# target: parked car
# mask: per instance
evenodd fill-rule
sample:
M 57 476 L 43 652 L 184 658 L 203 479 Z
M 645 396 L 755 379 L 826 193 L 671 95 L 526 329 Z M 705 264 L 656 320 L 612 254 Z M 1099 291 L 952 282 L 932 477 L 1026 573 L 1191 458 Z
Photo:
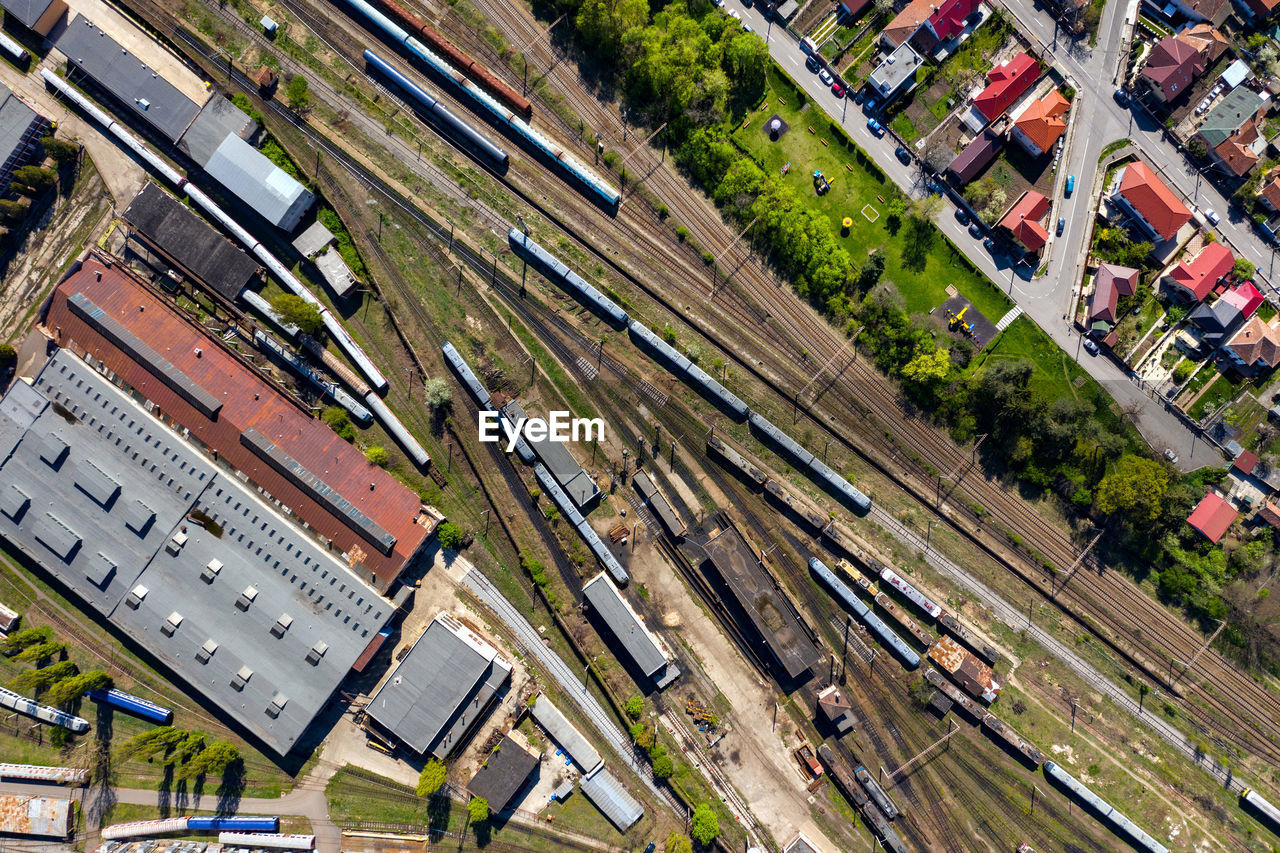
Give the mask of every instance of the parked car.
M 983 235 L 983 231 L 981 226 L 977 221 L 970 223 L 968 230 L 970 235 L 975 238 L 981 238 Z
M 829 86 L 834 83 L 834 79 L 830 73 L 824 68 L 818 71 L 818 76 L 820 80 L 825 86 Z
M 814 73 L 817 73 L 821 67 L 817 59 L 814 55 L 808 55 L 805 61 L 805 65 L 808 70 Z
M 1084 348 L 1092 355 L 1096 356 L 1099 352 L 1099 346 L 1095 341 L 1089 338 L 1085 338 L 1083 343 Z
M 878 137 L 882 137 L 886 131 L 879 121 L 874 118 L 870 118 L 867 123 L 867 127 L 872 133 Z
M 863 105 L 863 110 L 865 114 L 871 115 L 875 113 L 879 106 L 879 102 L 877 98 L 869 96 L 866 99 Z
M 854 97 L 855 103 L 860 105 L 864 102 L 865 96 L 865 92 L 862 90 L 858 90 Z
M 1171 448 L 1166 448 L 1163 453 L 1165 459 L 1171 463 L 1176 465 L 1180 461 L 1178 456 Z
M 838 98 L 844 97 L 846 92 L 846 87 L 837 81 L 832 83 L 831 90 L 834 96 Z
M 1212 209 L 1208 209 L 1205 214 L 1205 218 L 1213 225 L 1218 225 L 1220 221 L 1220 216 Z
M 712 0 L 713 4 L 718 7 L 723 7 L 725 3 L 725 0 Z
M 1076 180 L 1075 175 L 1069 174 L 1067 178 L 1065 192 L 1066 197 L 1070 197 L 1073 192 L 1075 187 Z
M 1059 218 L 1056 231 L 1057 236 L 1062 236 L 1065 228 L 1065 218 Z
M 905 165 L 910 165 L 910 155 L 907 149 L 901 146 L 898 146 L 895 151 L 895 156 Z
M 964 225 L 968 223 L 968 214 L 961 208 L 956 208 L 955 217 L 960 224 Z
M 996 241 L 992 238 L 988 237 L 983 242 L 983 246 L 990 254 L 995 254 L 997 247 Z
M 1121 89 L 1117 89 L 1113 94 L 1114 99 L 1120 106 L 1124 107 L 1128 106 L 1130 99 L 1128 93 Z
M 726 13 L 736 21 L 741 22 L 740 13 L 735 10 L 730 10 Z
M 741 25 L 743 30 L 748 33 L 754 33 L 754 28 L 749 22 L 744 20 Z

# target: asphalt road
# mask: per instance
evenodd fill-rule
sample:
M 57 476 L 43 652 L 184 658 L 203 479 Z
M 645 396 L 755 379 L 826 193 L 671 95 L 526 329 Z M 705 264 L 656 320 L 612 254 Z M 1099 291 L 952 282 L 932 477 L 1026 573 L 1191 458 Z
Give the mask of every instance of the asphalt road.
M 1254 234 L 1249 223 L 1228 218 L 1226 201 L 1205 181 L 1199 181 L 1180 153 L 1163 139 L 1162 129 L 1144 115 L 1137 116 L 1113 101 L 1114 79 L 1122 61 L 1126 17 L 1136 5 L 1136 0 L 1108 3 L 1099 26 L 1099 43 L 1093 48 L 1058 32 L 1056 21 L 1025 0 L 1004 7 L 1051 53 L 1060 69 L 1073 79 L 1078 95 L 1074 106 L 1076 131 L 1057 174 L 1051 223 L 1062 217 L 1068 221 L 1063 236 L 1054 238 L 1047 273 L 1032 279 L 1032 270 L 1015 266 L 1008 257 L 992 256 L 955 216 L 949 204 L 936 217 L 937 224 L 953 243 L 1118 402 L 1122 410 L 1134 412 L 1137 427 L 1156 450 L 1173 449 L 1183 470 L 1224 463 L 1221 454 L 1171 411 L 1166 403 L 1132 377 L 1125 366 L 1105 355 L 1091 356 L 1069 322 L 1070 304 L 1083 270 L 1084 251 L 1096 198 L 1092 191 L 1101 150 L 1111 141 L 1128 137 L 1189 201 L 1222 214 L 1219 232 L 1260 268 L 1259 279 L 1267 283 L 1275 253 Z M 781 27 L 769 25 L 755 7 L 744 7 L 741 0 L 726 0 L 726 10 L 732 9 L 767 42 L 772 56 L 832 119 L 840 123 L 886 174 L 913 196 L 921 197 L 926 191 L 919 166 L 903 164 L 895 155 L 896 143 L 891 136 L 878 137 L 869 130 L 860 106 L 837 96 L 803 65 L 805 56 L 796 40 Z M 1066 174 L 1076 175 L 1076 190 L 1070 199 L 1062 197 Z

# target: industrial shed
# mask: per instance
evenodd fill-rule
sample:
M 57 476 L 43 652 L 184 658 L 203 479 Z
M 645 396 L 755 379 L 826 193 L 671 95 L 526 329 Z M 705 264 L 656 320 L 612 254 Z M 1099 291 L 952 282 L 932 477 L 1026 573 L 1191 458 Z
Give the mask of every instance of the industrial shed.
M 226 97 L 214 97 L 209 99 L 179 141 L 177 146 L 202 168 L 206 165 L 229 133 L 245 140 L 250 139 L 258 129 L 258 124 Z
M 169 141 L 176 143 L 198 114 L 201 107 L 82 15 L 77 15 L 57 41 L 56 48 L 66 56 L 71 69 L 81 73 L 100 89 L 112 97 L 115 106 L 147 124 L 157 133 Z
M 7 17 L 18 22 L 28 29 L 46 38 L 58 22 L 67 11 L 69 5 L 63 0 L 5 0 L 0 5 L 5 11 Z
M 430 754 L 443 761 L 463 744 L 494 698 L 510 679 L 512 668 L 489 643 L 449 614 L 437 615 L 372 697 L 365 709 L 365 724 L 371 731 L 420 755 Z
M 685 534 L 687 527 L 673 508 L 668 500 L 660 492 L 650 476 L 644 470 L 638 470 L 633 477 L 632 483 L 646 503 L 673 537 L 679 538 Z
M 531 713 L 535 721 L 561 748 L 579 767 L 585 774 L 589 774 L 603 766 L 603 759 L 590 743 L 550 700 L 546 695 L 539 695 L 531 708 Z
M 125 210 L 124 217 L 150 249 L 196 282 L 209 288 L 228 301 L 234 301 L 259 271 L 259 264 L 218 232 L 187 206 L 154 183 L 149 182 Z
M 74 811 L 71 800 L 66 799 L 15 794 L 0 794 L 0 834 L 68 839 L 74 830 Z
M 618 779 L 608 770 L 601 768 L 594 773 L 583 778 L 580 783 L 581 792 L 597 806 L 620 831 L 625 832 L 643 816 L 643 808 L 626 790 Z
M 490 754 L 484 764 L 468 783 L 467 788 L 472 795 L 485 799 L 493 812 L 502 812 L 524 785 L 528 777 L 539 766 L 539 757 L 509 735 L 504 736 L 498 747 Z
M 662 643 L 645 625 L 643 621 L 604 572 L 600 572 L 596 577 L 583 586 L 583 595 L 587 603 L 606 625 L 637 666 L 643 673 L 659 682 L 659 687 L 665 687 L 677 678 L 680 672 L 670 661 L 670 657 Z
M 0 534 L 206 699 L 277 754 L 287 754 L 394 612 L 394 607 L 307 533 L 271 508 L 253 488 L 222 471 L 89 365 L 67 350 L 58 350 L 29 385 L 16 382 L 0 406 L 0 481 L 9 487 L 0 517 Z M 169 380 L 180 384 L 185 378 L 176 372 Z
M 314 194 L 238 136 L 229 133 L 221 142 L 204 166 L 206 172 L 250 208 L 283 231 L 291 232 L 314 203 Z
M 49 120 L 38 113 L 24 100 L 15 94 L 6 86 L 0 83 L 0 188 L 7 189 L 14 171 L 32 161 L 38 152 L 39 140 L 51 130 Z

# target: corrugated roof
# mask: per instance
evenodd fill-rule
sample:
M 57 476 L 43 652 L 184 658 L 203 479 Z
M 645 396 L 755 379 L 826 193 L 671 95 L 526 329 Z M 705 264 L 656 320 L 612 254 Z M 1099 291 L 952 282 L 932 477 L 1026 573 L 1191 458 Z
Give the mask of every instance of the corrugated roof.
M 372 573 L 379 587 L 385 589 L 426 542 L 431 529 L 424 515 L 420 524 L 421 500 L 388 472 L 369 463 L 359 451 L 341 439 L 323 423 L 300 410 L 272 385 L 117 265 L 108 266 L 92 253 L 54 292 L 46 323 L 55 337 L 102 360 L 124 382 L 155 403 L 205 445 L 218 451 L 224 460 L 242 472 L 348 554 L 353 564 Z M 68 298 L 81 292 L 117 323 L 145 341 L 200 388 L 206 389 L 221 406 L 217 419 L 209 419 L 115 343 L 68 309 Z M 362 533 L 332 512 L 309 491 L 283 475 L 239 440 L 242 431 L 253 427 L 397 540 L 389 556 L 370 546 Z
M 1238 514 L 1232 505 L 1215 492 L 1210 491 L 1200 501 L 1187 520 L 1191 526 L 1202 533 L 1213 543 L 1217 544 L 1237 518 Z
M 259 265 L 187 206 L 154 183 L 149 182 L 125 210 L 124 217 L 147 241 L 184 270 L 228 300 L 234 300 L 257 273 Z
M 30 160 L 40 137 L 47 126 L 47 120 L 7 87 L 0 83 L 0 186 L 7 188 L 13 171 Z
M 27 28 L 33 28 L 53 3 L 53 0 L 5 0 L 0 5 L 7 13 L 11 15 Z
M 656 485 L 645 471 L 638 470 L 633 478 L 633 484 L 640 493 L 646 503 L 672 535 L 678 537 L 683 535 L 687 528 L 674 509 L 658 489 Z
M 590 774 L 603 765 L 603 759 L 590 743 L 568 720 L 546 695 L 539 695 L 531 707 L 531 714 L 537 723 L 579 767 L 586 774 Z
M 250 139 L 257 130 L 257 124 L 227 97 L 212 97 L 205 104 L 179 141 L 178 146 L 203 168 L 229 133 L 244 139 Z
M 218 146 L 205 166 L 206 172 L 247 205 L 273 224 L 286 231 L 291 231 L 314 202 L 313 194 L 245 141 L 230 133 Z
M 584 598 L 607 625 L 622 646 L 626 649 L 642 672 L 651 677 L 666 665 L 668 658 L 656 637 L 647 629 L 642 620 L 614 585 L 604 571 L 583 586 Z
M 67 838 L 73 830 L 73 810 L 69 799 L 12 794 L 0 794 L 0 833 L 28 836 Z
M 602 768 L 595 773 L 581 780 L 580 785 L 583 794 L 595 804 L 620 831 L 625 832 L 643 816 L 643 808 L 626 790 L 618 779 L 608 770 Z
M 530 774 L 539 765 L 539 757 L 526 750 L 506 734 L 496 749 L 489 754 L 480 770 L 472 778 L 466 787 L 472 794 L 487 801 L 492 811 L 499 812 L 505 809 L 513 797 L 521 788 Z
M 381 729 L 420 754 L 432 753 L 443 759 L 460 744 L 447 736 L 459 721 L 466 721 L 461 731 L 469 730 L 487 708 L 495 692 L 486 689 L 495 675 L 501 675 L 499 683 L 505 682 L 512 667 L 498 655 L 497 650 L 448 614 L 439 614 L 429 625 L 366 706 L 366 713 Z
M 1209 148 L 1215 148 L 1238 131 L 1264 107 L 1267 102 L 1257 93 L 1246 87 L 1237 87 L 1224 96 L 1221 101 L 1210 110 L 1197 132 Z
M 72 66 L 85 74 L 136 118 L 142 119 L 171 142 L 176 142 L 191 124 L 199 111 L 199 105 L 184 95 L 164 78 L 79 13 L 58 39 L 56 46 Z

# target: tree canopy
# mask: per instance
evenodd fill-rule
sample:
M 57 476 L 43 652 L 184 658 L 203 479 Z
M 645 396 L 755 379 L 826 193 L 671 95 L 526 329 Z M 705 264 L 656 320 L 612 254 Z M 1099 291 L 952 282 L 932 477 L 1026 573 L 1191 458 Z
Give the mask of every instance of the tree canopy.
M 482 823 L 488 819 L 490 815 L 490 806 L 487 800 L 482 797 L 472 797 L 468 802 L 467 806 L 469 819 L 473 824 L 478 823 Z
M 440 790 L 447 780 L 447 766 L 442 762 L 434 758 L 427 761 L 420 774 L 416 789 L 417 796 L 426 797 Z
M 705 846 L 710 845 L 719 834 L 719 826 L 718 819 L 715 813 L 707 803 L 701 803 L 694 810 L 691 823 L 691 836 L 699 844 Z
M 1169 488 L 1169 471 L 1162 463 L 1127 453 L 1119 459 L 1111 471 L 1099 482 L 1095 494 L 1096 505 L 1099 511 L 1107 514 L 1118 513 L 1127 521 L 1136 525 L 1155 521 L 1160 515 L 1163 499 Z
M 309 302 L 294 294 L 282 294 L 273 298 L 270 303 L 272 308 L 280 317 L 283 322 L 297 326 L 302 332 L 313 337 L 319 337 L 324 331 L 324 321 L 318 308 Z

